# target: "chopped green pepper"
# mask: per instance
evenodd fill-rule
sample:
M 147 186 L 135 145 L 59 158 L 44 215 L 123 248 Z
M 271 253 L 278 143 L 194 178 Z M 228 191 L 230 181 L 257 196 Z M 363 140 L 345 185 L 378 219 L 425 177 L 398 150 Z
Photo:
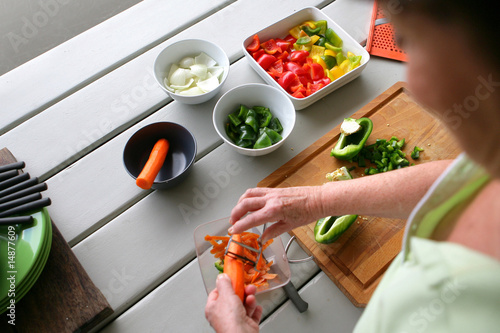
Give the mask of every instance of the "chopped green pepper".
M 269 124 L 273 116 L 272 115 L 269 109 L 270 108 L 257 106 L 258 107 L 254 107 L 255 110 L 259 116 L 259 126 L 260 128 L 267 127 Z
M 238 129 L 238 130 L 240 134 L 240 139 L 247 140 L 255 140 L 257 136 L 257 134 L 251 126 L 247 124 L 242 124 Z
M 306 45 L 312 42 L 311 38 L 308 36 L 304 36 L 297 39 L 296 44 L 299 45 Z
M 360 118 L 355 121 L 363 128 L 357 132 L 350 135 L 341 134 L 335 146 L 331 151 L 331 155 L 339 159 L 344 160 L 350 160 L 356 156 L 362 149 L 372 131 L 373 127 L 372 121 L 368 118 Z
M 214 264 L 217 269 L 221 274 L 223 271 L 224 264 L 222 260 L 219 259 L 219 260 L 214 263 L 216 264 Z
M 253 128 L 255 132 L 258 132 L 259 126 L 259 124 L 257 120 L 257 114 L 255 110 L 251 109 L 249 109 L 246 116 L 245 123 Z
M 425 150 L 417 146 L 416 145 L 411 153 L 411 158 L 415 160 L 415 159 L 419 159 L 420 155 L 420 151 L 421 152 Z
M 241 121 L 235 113 L 230 113 L 228 117 L 231 122 L 234 126 L 237 126 L 241 124 Z
M 327 69 L 330 69 L 334 67 L 337 63 L 336 58 L 332 56 L 328 55 L 326 55 L 321 56 L 321 58 L 325 63 L 327 67 Z
M 259 149 L 268 147 L 272 145 L 272 141 L 271 139 L 266 132 L 263 132 L 259 137 L 253 147 L 255 149 Z
M 281 133 L 283 130 L 283 128 L 278 118 L 277 119 L 276 117 L 271 120 L 270 125 L 269 127 L 273 130 L 279 133 Z
M 271 140 L 272 144 L 276 143 L 282 140 L 282 136 L 277 132 L 267 127 L 263 127 L 265 128 L 261 128 L 259 134 L 262 135 L 262 133 L 266 133 Z
M 317 35 L 319 34 L 321 29 L 320 27 L 315 27 L 317 28 L 313 29 L 308 25 L 307 24 L 301 27 L 301 29 L 309 36 Z
M 327 28 L 325 34 L 325 36 L 332 45 L 336 47 L 342 47 L 343 42 L 341 38 L 335 33 L 333 29 L 329 28 Z
M 328 49 L 334 51 L 336 53 L 342 52 L 342 47 L 337 47 L 327 42 L 325 44 L 326 49 Z

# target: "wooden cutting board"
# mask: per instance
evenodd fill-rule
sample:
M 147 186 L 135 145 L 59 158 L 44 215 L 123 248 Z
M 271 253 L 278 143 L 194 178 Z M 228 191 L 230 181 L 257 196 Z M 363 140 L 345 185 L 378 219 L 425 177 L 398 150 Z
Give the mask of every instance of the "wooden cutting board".
M 35 332 L 39 333 L 46 332 L 87 332 L 105 318 L 114 312 L 101 292 L 93 283 L 54 223 L 52 221 L 52 240 L 51 251 L 45 267 L 37 281 L 27 294 L 16 304 L 15 315 L 15 326 L 8 324 L 9 317 L 4 313 L 0 322 L 0 332 Z M 0 150 L 0 165 L 8 164 L 17 161 L 10 151 L 5 148 Z
M 355 306 L 362 307 L 366 305 L 385 270 L 400 250 L 406 221 L 397 219 L 391 219 L 366 216 L 359 216 L 357 220 L 335 243 L 326 245 L 317 243 L 314 239 L 314 223 L 292 230 L 290 233 L 307 253 L 314 256 L 314 260 L 321 268 L 352 302 Z M 446 129 L 411 98 L 403 82 L 399 82 L 354 114 L 352 118 L 370 117 L 374 125 L 372 133 L 366 144 L 373 144 L 377 138 L 389 139 L 393 136 L 406 139 L 405 152 L 410 163 L 418 164 L 430 161 L 454 158 L 460 153 L 460 149 Z M 340 136 L 340 124 L 259 183 L 259 187 L 280 187 L 320 185 L 326 182 L 325 174 L 343 166 L 352 167 L 358 164 L 339 160 L 330 156 L 330 152 Z M 424 148 L 419 160 L 413 161 L 409 155 L 415 145 Z M 350 173 L 356 178 L 364 176 L 364 168 L 358 167 Z

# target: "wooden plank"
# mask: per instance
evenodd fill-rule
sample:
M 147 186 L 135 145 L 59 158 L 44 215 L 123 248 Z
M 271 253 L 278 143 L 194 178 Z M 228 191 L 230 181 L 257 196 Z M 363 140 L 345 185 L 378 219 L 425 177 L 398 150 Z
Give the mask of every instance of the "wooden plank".
M 314 223 L 293 230 L 292 232 L 306 251 L 314 256 L 318 264 L 333 281 L 356 306 L 365 306 L 383 273 L 395 256 L 399 253 L 405 224 L 403 220 L 359 216 L 357 222 L 335 243 L 327 245 L 317 243 L 314 239 Z M 425 151 L 415 163 L 454 158 L 459 154 L 460 149 L 448 132 L 439 122 L 412 100 L 407 91 L 404 83 L 399 82 L 354 114 L 353 118 L 369 117 L 374 122 L 374 128 L 367 145 L 374 143 L 377 138 L 389 139 L 393 136 L 406 139 L 406 149 L 407 155 L 415 145 L 425 147 Z M 263 180 L 259 185 L 265 187 L 282 187 L 312 185 L 320 185 L 324 183 L 326 174 L 342 166 L 350 167 L 358 164 L 338 160 L 330 156 L 330 150 L 338 140 L 340 133 L 340 124 L 290 161 Z M 364 168 L 357 168 L 351 173 L 355 179 L 364 175 Z
M 0 88 L 3 113 L 0 122 L 0 135 L 91 82 L 130 60 L 147 50 L 206 17 L 232 1 L 223 0 L 200 2 L 196 0 L 186 0 L 184 1 L 144 1 L 111 18 L 4 75 L 0 79 Z
M 37 281 L 27 294 L 16 304 L 15 313 L 15 326 L 8 324 L 6 320 L 0 321 L 0 329 L 4 332 L 10 331 L 21 332 L 87 332 L 113 312 L 103 295 L 95 286 L 62 236 L 55 224 L 52 221 L 52 242 L 49 256 L 45 267 Z M 0 152 L 0 166 L 17 161 L 8 149 L 4 148 Z

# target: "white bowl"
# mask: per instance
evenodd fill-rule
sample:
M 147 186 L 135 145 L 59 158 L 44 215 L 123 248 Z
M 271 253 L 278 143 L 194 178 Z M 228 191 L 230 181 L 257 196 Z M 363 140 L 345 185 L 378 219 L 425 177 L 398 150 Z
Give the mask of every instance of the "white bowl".
M 219 100 L 215 106 L 213 114 L 213 123 L 216 130 L 220 137 L 234 150 L 242 154 L 250 156 L 259 156 L 267 154 L 279 148 L 285 141 L 292 131 L 295 124 L 296 116 L 294 107 L 289 98 L 282 92 L 276 88 L 263 84 L 245 84 L 236 87 L 225 93 Z M 282 136 L 282 140 L 269 147 L 258 149 L 242 148 L 233 143 L 226 133 L 225 128 L 225 124 L 227 123 L 229 114 L 239 109 L 241 104 L 245 105 L 250 108 L 254 106 L 261 106 L 268 107 L 273 115 L 279 119 L 283 128 Z
M 315 102 L 359 76 L 366 66 L 370 58 L 369 53 L 337 24 L 317 8 L 313 7 L 307 7 L 251 35 L 243 41 L 243 51 L 251 66 L 266 82 L 282 91 L 292 102 L 296 110 L 301 110 Z M 259 65 L 246 48 L 252 41 L 255 34 L 259 36 L 260 41 L 263 42 L 272 38 L 283 38 L 287 36 L 290 29 L 308 20 L 316 21 L 321 20 L 326 20 L 329 27 L 333 29 L 343 41 L 343 49 L 344 53 L 350 51 L 357 55 L 361 55 L 362 57 L 360 66 L 351 71 L 314 93 L 304 98 L 295 98 L 289 94 Z
M 187 39 L 172 44 L 168 46 L 159 53 L 154 63 L 154 69 L 155 79 L 162 89 L 175 100 L 187 104 L 197 104 L 205 102 L 212 98 L 219 92 L 229 73 L 230 64 L 227 55 L 220 47 L 213 43 L 205 40 L 195 39 Z M 220 83 L 217 88 L 209 92 L 200 95 L 190 96 L 180 95 L 167 90 L 164 84 L 164 78 L 168 75 L 171 65 L 179 63 L 182 58 L 189 56 L 193 57 L 199 55 L 202 51 L 216 61 L 218 66 L 224 67 L 224 72 L 220 80 Z

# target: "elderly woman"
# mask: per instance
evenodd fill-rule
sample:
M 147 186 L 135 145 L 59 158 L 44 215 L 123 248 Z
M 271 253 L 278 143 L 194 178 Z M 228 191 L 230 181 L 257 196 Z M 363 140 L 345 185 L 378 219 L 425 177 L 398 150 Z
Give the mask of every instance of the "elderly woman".
M 497 40 L 500 35 L 496 3 L 492 1 L 477 3 L 467 0 L 383 0 L 386 11 L 393 21 L 401 44 L 409 56 L 407 79 L 412 95 L 448 128 L 464 151 L 456 160 L 433 162 L 349 181 L 328 183 L 322 186 L 274 189 L 256 188 L 247 190 L 232 211 L 230 232 L 237 233 L 266 222 L 278 221 L 267 229 L 263 237 L 268 239 L 324 216 L 354 213 L 366 215 L 408 219 L 402 250 L 389 267 L 356 327 L 356 332 L 497 332 L 500 328 L 500 60 L 500 48 Z M 244 304 L 234 296 L 228 276 L 222 275 L 217 282 L 217 289 L 209 295 L 206 308 L 207 319 L 218 332 L 257 332 L 262 310 L 255 300 L 255 289 L 249 286 Z

